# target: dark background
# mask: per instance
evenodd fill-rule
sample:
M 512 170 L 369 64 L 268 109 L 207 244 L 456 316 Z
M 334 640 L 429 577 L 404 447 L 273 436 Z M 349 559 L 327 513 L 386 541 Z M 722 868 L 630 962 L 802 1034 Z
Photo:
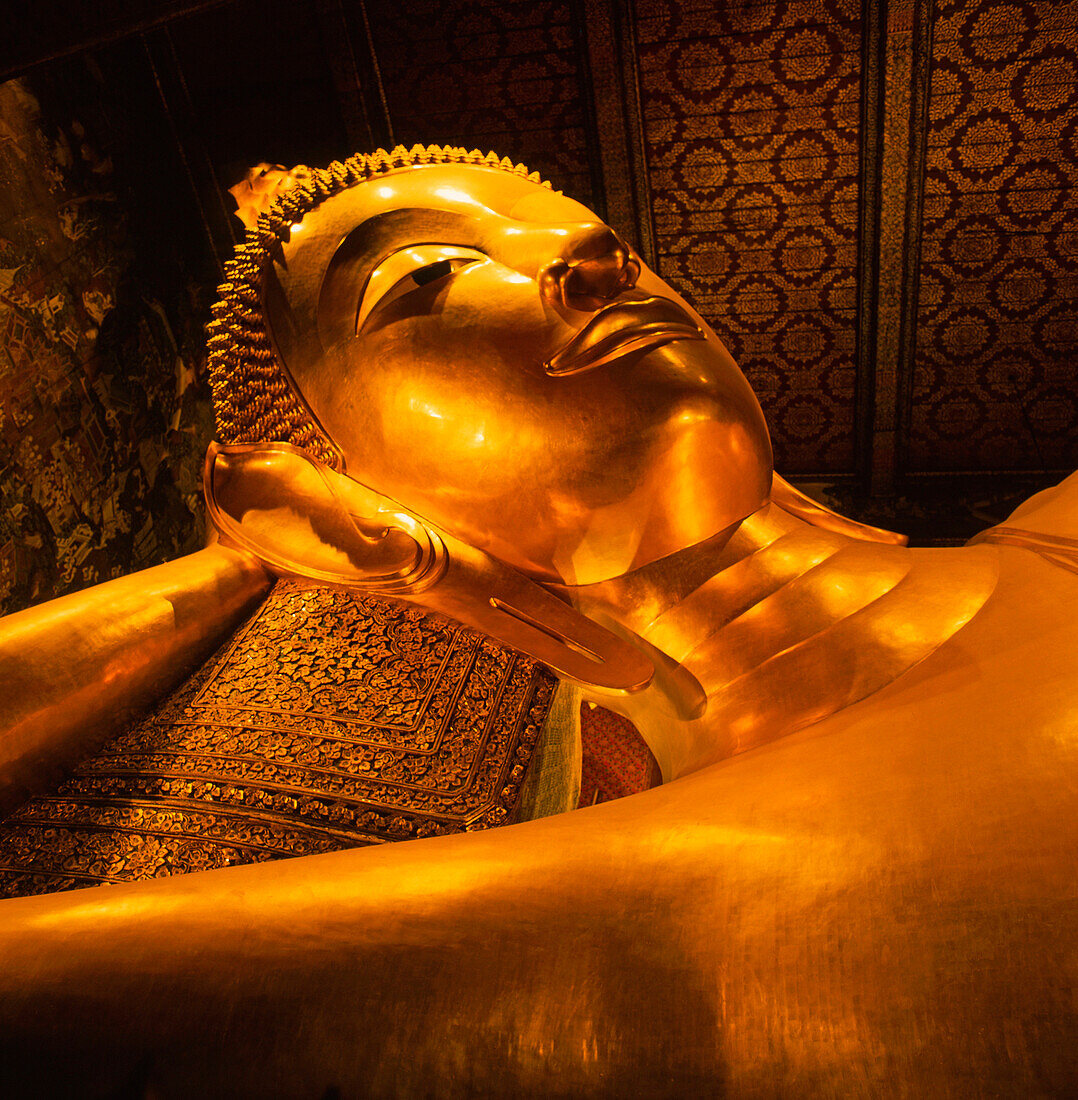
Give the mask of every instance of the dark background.
M 757 389 L 771 428 L 778 470 L 834 505 L 931 542 L 956 541 L 1001 518 L 1022 497 L 1078 467 L 1078 300 L 1078 4 L 1027 0 L 526 0 L 228 0 L 68 2 L 28 5 L 0 49 L 0 247 L 0 608 L 10 609 L 195 549 L 203 536 L 196 475 L 210 427 L 201 335 L 222 263 L 239 231 L 226 190 L 256 161 L 321 164 L 379 144 L 433 142 L 476 146 L 522 160 L 609 219 L 713 323 Z

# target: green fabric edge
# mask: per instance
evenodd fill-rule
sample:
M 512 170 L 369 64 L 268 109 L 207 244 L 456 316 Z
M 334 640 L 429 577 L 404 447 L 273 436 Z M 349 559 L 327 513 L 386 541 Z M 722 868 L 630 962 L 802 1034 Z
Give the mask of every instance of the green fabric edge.
M 563 813 L 577 808 L 580 796 L 582 757 L 580 717 L 582 694 L 578 686 L 563 679 L 558 683 L 524 782 L 512 821 L 520 822 Z

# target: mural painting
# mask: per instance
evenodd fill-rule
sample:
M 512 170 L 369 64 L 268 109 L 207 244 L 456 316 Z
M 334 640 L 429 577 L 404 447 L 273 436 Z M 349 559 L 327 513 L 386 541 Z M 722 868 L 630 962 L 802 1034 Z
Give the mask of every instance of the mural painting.
M 125 207 L 115 185 L 107 119 L 89 98 L 68 108 L 84 112 L 47 119 L 38 96 L 26 82 L 12 81 L 0 86 L 0 614 L 191 552 L 204 536 L 197 477 L 212 423 L 194 339 L 180 339 L 162 303 L 145 294 L 134 276 Z

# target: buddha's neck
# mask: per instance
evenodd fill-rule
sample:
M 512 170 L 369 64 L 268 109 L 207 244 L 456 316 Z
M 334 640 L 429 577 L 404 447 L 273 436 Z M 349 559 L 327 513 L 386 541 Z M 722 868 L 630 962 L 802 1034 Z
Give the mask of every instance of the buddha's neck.
M 706 543 L 610 582 L 564 590 L 583 613 L 624 633 L 631 631 L 662 654 L 655 684 L 643 693 L 618 699 L 594 698 L 631 718 L 652 748 L 668 780 L 814 723 L 882 688 L 940 646 L 976 614 L 995 586 L 996 554 L 988 547 L 922 551 L 863 541 L 818 529 L 772 506 L 747 519 L 725 546 Z

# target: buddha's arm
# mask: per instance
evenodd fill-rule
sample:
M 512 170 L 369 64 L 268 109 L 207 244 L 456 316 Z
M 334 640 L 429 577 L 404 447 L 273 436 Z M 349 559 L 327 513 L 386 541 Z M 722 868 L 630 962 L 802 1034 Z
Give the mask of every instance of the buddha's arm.
M 0 620 L 0 812 L 48 786 L 57 776 L 157 698 L 161 697 L 202 661 L 268 590 L 270 579 L 253 557 L 216 545 L 175 561 L 24 610 Z
M 61 1095 L 74 1080 L 88 1096 L 131 1088 L 132 1095 L 257 1097 L 654 1095 L 657 1082 L 705 1082 L 715 1070 L 707 1047 L 716 1035 L 713 997 L 701 990 L 696 944 L 687 946 L 678 913 L 686 902 L 684 831 L 646 812 L 631 819 L 602 807 L 503 829 L 192 875 L 156 883 L 114 887 L 0 903 L 0 1090 L 7 1069 L 7 1097 Z M 676 1022 L 685 1028 L 686 1057 L 678 1040 L 656 1056 L 651 1042 Z M 664 1095 L 700 1095 L 668 1086 Z

